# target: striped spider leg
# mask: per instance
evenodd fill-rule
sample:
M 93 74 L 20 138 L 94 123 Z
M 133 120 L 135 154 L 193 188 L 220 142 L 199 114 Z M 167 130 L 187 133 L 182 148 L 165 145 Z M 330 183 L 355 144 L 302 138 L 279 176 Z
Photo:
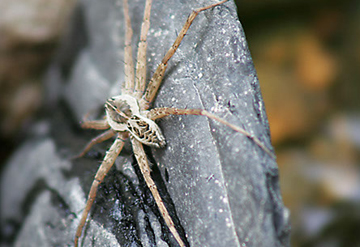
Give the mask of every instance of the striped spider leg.
M 196 16 L 201 12 L 222 4 L 229 0 L 224 0 L 211 5 L 193 10 L 186 21 L 175 41 L 162 60 L 146 87 L 146 63 L 147 35 L 150 24 L 150 16 L 152 0 L 146 0 L 144 15 L 138 47 L 136 70 L 134 67 L 131 44 L 132 34 L 131 21 L 129 15 L 128 0 L 123 0 L 123 6 L 125 21 L 125 49 L 124 53 L 125 69 L 125 82 L 123 90 L 123 94 L 111 98 L 106 101 L 105 106 L 106 118 L 102 120 L 95 120 L 91 121 L 85 120 L 82 124 L 83 128 L 106 130 L 106 132 L 91 140 L 78 157 L 83 156 L 94 145 L 109 139 L 115 136 L 115 140 L 106 154 L 96 174 L 88 196 L 88 199 L 75 235 L 75 246 L 77 247 L 88 215 L 95 199 L 98 187 L 112 166 L 123 147 L 124 141 L 130 137 L 133 151 L 145 181 L 153 196 L 160 212 L 167 226 L 179 245 L 182 247 L 186 245 L 176 229 L 174 223 L 163 202 L 156 186 L 151 176 L 151 170 L 144 149 L 143 144 L 158 148 L 164 147 L 166 143 L 160 129 L 155 122 L 156 119 L 171 115 L 202 115 L 219 122 L 248 137 L 253 141 L 270 156 L 274 158 L 274 155 L 260 140 L 243 129 L 228 122 L 204 110 L 196 109 L 158 108 L 148 110 L 150 105 L 153 101 L 161 84 L 169 59 L 173 56 Z

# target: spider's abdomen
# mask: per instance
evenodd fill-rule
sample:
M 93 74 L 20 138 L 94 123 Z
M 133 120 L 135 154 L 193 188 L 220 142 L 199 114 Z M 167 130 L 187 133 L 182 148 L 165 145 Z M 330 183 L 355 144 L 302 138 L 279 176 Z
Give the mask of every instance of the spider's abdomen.
M 160 129 L 157 124 L 153 121 L 140 115 L 134 115 L 128 120 L 127 125 L 127 127 L 129 131 L 137 140 L 146 145 L 157 147 L 157 148 L 164 147 L 166 143 L 165 140 L 164 136 L 162 134 Z

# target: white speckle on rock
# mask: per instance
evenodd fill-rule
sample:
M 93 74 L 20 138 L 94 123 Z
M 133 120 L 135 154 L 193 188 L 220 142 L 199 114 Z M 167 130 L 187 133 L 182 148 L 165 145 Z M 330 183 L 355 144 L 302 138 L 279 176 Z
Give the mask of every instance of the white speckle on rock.
M 228 203 L 228 199 L 229 198 L 225 197 L 223 198 L 222 199 L 223 203 L 227 204 Z
M 154 37 L 158 37 L 162 36 L 162 30 L 160 30 L 154 33 Z

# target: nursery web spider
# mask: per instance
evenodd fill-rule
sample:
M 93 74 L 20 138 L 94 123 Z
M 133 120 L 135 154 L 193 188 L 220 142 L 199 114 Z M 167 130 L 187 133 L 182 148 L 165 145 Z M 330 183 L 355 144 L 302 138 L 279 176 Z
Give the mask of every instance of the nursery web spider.
M 163 107 L 149 110 L 149 106 L 153 101 L 161 84 L 169 59 L 173 56 L 196 16 L 201 12 L 222 4 L 229 0 L 224 0 L 217 3 L 193 10 L 189 16 L 173 44 L 161 61 L 147 85 L 146 80 L 146 63 L 147 35 L 150 25 L 150 16 L 152 0 L 147 0 L 146 2 L 138 47 L 136 70 L 134 66 L 131 43 L 132 37 L 132 29 L 129 14 L 128 0 L 123 0 L 123 8 L 125 19 L 125 50 L 124 54 L 125 70 L 125 84 L 121 95 L 110 98 L 106 101 L 105 105 L 106 119 L 100 120 L 84 121 L 81 126 L 88 129 L 106 130 L 104 133 L 91 140 L 84 149 L 77 157 L 83 156 L 94 145 L 109 139 L 115 136 L 115 140 L 106 154 L 95 176 L 89 193 L 87 202 L 75 235 L 75 246 L 78 246 L 78 242 L 90 210 L 95 199 L 98 187 L 112 166 L 123 148 L 125 140 L 130 137 L 133 151 L 146 183 L 154 198 L 161 214 L 167 226 L 180 246 L 185 246 L 185 245 L 174 225 L 174 223 L 165 206 L 150 173 L 149 162 L 144 151 L 143 144 L 158 148 L 163 148 L 166 144 L 165 139 L 154 120 L 170 115 L 201 115 L 217 121 L 248 137 L 270 156 L 274 158 L 274 154 L 257 138 L 246 131 L 205 110 L 199 109 L 183 109 Z

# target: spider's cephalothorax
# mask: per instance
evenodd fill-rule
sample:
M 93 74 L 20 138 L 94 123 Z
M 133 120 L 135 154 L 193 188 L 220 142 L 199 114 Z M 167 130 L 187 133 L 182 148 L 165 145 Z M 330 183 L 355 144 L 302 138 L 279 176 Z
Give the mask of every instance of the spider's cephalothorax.
M 107 100 L 105 104 L 106 113 L 107 121 L 113 130 L 118 131 L 129 131 L 134 138 L 141 142 L 141 143 L 159 148 L 164 147 L 166 143 L 161 131 L 157 124 L 152 120 L 141 115 L 138 102 L 133 96 L 124 94 L 119 96 L 113 97 Z
M 111 128 L 116 131 L 127 131 L 127 121 L 135 114 L 139 114 L 140 112 L 138 101 L 133 97 L 124 93 L 123 95 L 116 96 L 108 99 L 105 104 L 106 116 L 107 121 Z

